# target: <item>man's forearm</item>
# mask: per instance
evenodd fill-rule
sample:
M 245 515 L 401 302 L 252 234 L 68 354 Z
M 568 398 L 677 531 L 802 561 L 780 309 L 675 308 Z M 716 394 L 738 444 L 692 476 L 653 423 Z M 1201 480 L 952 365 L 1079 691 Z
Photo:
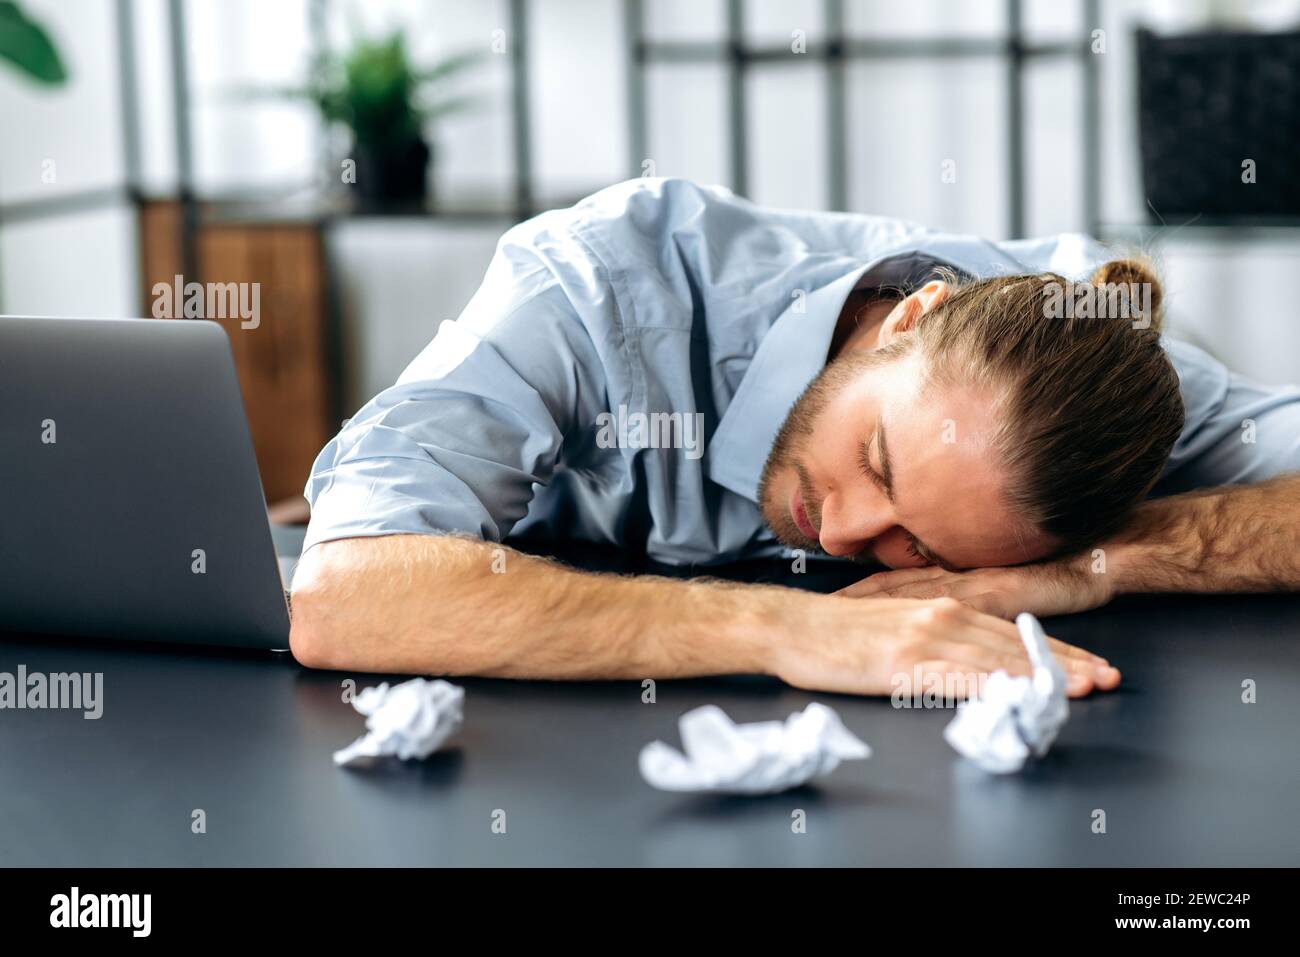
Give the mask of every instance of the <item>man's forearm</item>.
M 545 678 L 611 678 L 682 677 L 724 673 L 760 673 L 766 669 L 765 642 L 800 605 L 818 597 L 783 588 L 584 573 L 483 541 L 441 536 L 390 536 L 326 542 L 306 552 L 293 582 L 293 650 L 299 660 L 314 667 L 403 672 Z
M 1215 488 L 1148 502 L 1141 507 L 1127 531 L 1105 546 L 1109 574 L 1116 593 L 1149 592 L 1258 592 L 1300 589 L 1300 476 L 1289 476 L 1254 485 Z
M 802 688 L 861 694 L 889 694 L 920 673 L 938 680 L 967 679 L 999 669 L 1027 675 L 1032 668 L 1015 626 L 952 601 L 862 601 L 774 586 L 589 574 L 481 541 L 453 537 L 408 535 L 333 541 L 315 546 L 304 555 L 294 576 L 291 645 L 297 660 L 311 667 L 366 671 L 566 679 L 668 678 L 726 674 L 770 674 Z M 1096 656 L 1052 639 L 1053 651 L 1071 672 L 1070 695 L 1116 686 L 1120 674 Z

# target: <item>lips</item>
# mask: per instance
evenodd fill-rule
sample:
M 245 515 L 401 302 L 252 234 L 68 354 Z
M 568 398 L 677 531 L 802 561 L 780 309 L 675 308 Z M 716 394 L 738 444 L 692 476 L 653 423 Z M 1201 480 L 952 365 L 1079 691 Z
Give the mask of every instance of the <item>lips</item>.
M 793 492 L 790 502 L 790 513 L 795 523 L 801 532 L 810 539 L 816 541 L 820 537 L 808 517 L 800 488 L 796 487 Z

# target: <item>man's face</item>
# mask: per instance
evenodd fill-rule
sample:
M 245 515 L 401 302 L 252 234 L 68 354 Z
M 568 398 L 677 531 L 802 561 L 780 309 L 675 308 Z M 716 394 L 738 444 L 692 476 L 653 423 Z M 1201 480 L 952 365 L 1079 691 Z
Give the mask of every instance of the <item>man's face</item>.
M 924 387 L 923 361 L 913 349 L 899 357 L 860 351 L 848 353 L 829 364 L 796 403 L 783 425 L 764 468 L 758 500 L 765 520 L 782 544 L 899 568 L 935 564 L 958 568 L 1009 565 L 1044 559 L 1055 548 L 1050 536 L 1030 527 L 1002 502 L 1005 479 L 990 441 L 997 424 L 992 408 L 995 396 L 974 388 Z

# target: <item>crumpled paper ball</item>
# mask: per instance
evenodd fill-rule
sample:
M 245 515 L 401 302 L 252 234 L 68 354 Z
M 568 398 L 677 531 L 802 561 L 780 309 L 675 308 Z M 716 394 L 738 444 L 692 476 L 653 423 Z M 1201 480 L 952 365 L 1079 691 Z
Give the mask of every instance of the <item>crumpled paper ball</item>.
M 843 760 L 868 758 L 871 748 L 846 729 L 834 709 L 814 702 L 803 711 L 792 714 L 784 722 L 774 721 L 737 725 L 718 707 L 710 705 L 691 710 L 678 719 L 684 754 L 658 740 L 643 747 L 638 764 L 644 780 L 658 789 L 672 791 L 705 791 L 739 794 L 773 793 L 796 787 L 813 778 L 831 773 Z
M 1019 771 L 1030 755 L 1044 757 L 1068 718 L 1069 711 L 1065 673 L 1050 651 L 1042 626 L 1033 615 L 1022 613 L 1016 623 L 1033 667 L 1032 677 L 1011 676 L 1002 669 L 990 675 L 979 698 L 963 702 L 943 734 L 952 747 L 989 773 L 1006 774 Z
M 361 691 L 352 702 L 354 709 L 366 717 L 367 733 L 348 746 L 334 753 L 333 758 L 336 765 L 356 764 L 364 759 L 390 755 L 405 760 L 422 759 L 437 750 L 462 724 L 464 689 L 446 681 L 417 678 L 392 686 L 387 683 Z

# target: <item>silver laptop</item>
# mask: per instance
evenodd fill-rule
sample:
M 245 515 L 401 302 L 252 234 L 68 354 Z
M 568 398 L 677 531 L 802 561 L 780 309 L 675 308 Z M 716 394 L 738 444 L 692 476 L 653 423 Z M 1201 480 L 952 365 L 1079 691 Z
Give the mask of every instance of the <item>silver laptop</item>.
M 280 649 L 288 647 L 289 615 L 227 333 L 217 324 L 199 320 L 67 319 L 0 316 L 0 631 L 191 642 Z

